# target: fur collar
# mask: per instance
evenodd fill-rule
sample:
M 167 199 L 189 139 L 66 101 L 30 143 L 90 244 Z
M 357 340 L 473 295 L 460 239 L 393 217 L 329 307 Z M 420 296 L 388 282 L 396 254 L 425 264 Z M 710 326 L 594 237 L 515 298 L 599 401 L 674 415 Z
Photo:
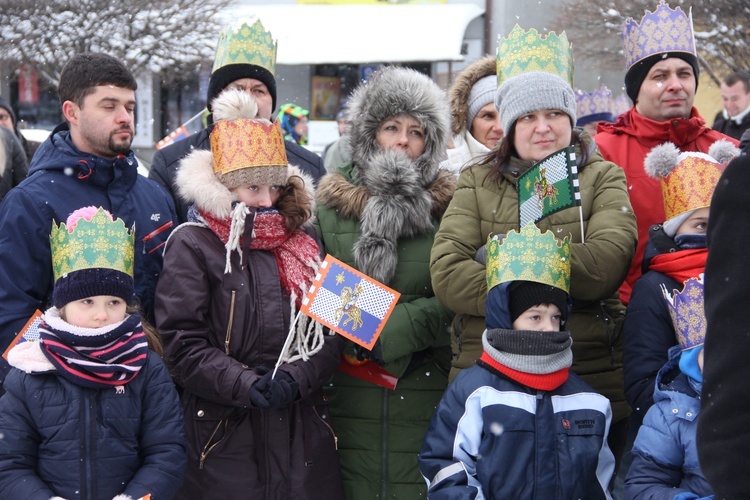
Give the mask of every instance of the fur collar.
M 452 133 L 454 136 L 459 135 L 467 130 L 468 106 L 468 100 L 471 90 L 476 82 L 480 79 L 490 75 L 495 75 L 497 71 L 497 63 L 495 55 L 487 56 L 474 62 L 459 73 L 449 91 L 448 95 L 450 108 Z
M 445 210 L 456 187 L 456 177 L 448 171 L 439 171 L 433 182 L 426 184 L 421 183 L 421 175 L 410 158 L 402 153 L 390 150 L 377 152 L 366 169 L 360 169 L 361 185 L 354 185 L 340 173 L 327 174 L 321 181 L 319 191 L 319 201 L 338 212 L 342 216 L 349 219 L 358 219 L 360 224 L 360 236 L 353 246 L 353 256 L 358 270 L 387 285 L 393 277 L 398 263 L 397 241 L 401 238 L 409 238 L 435 231 L 435 218 L 439 218 Z M 356 176 L 357 172 L 356 166 L 352 174 Z
M 231 214 L 233 205 L 237 200 L 236 196 L 220 182 L 219 178 L 213 173 L 213 158 L 211 150 L 195 150 L 181 161 L 175 179 L 175 184 L 179 194 L 189 205 L 193 205 L 199 210 L 210 213 L 218 218 L 228 218 Z M 293 223 L 286 223 L 289 231 L 312 224 L 315 205 L 313 178 L 293 165 L 288 165 L 288 173 L 290 180 L 288 184 L 289 188 L 283 193 L 276 205 L 280 213 Z M 292 175 L 298 178 L 303 182 L 291 180 Z

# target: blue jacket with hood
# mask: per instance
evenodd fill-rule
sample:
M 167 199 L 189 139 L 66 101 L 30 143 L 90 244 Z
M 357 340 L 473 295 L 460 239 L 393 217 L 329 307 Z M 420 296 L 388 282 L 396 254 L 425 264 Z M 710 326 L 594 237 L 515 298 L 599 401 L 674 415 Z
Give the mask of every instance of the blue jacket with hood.
M 713 497 L 713 491 L 702 471 L 699 461 L 696 434 L 701 404 L 700 394 L 703 384 L 690 378 L 681 371 L 679 364 L 682 351 L 678 344 L 669 350 L 669 359 L 657 376 L 654 394 L 654 404 L 647 412 L 633 447 L 634 458 L 625 480 L 624 499 L 652 499 L 689 500 Z
M 122 218 L 128 227 L 135 225 L 135 290 L 146 318 L 152 320 L 155 288 L 162 265 L 162 249 L 177 220 L 173 202 L 162 186 L 137 174 L 137 164 L 132 151 L 126 156 L 108 159 L 78 150 L 71 141 L 68 125 L 64 123 L 58 126 L 36 152 L 27 178 L 8 193 L 0 206 L 0 352 L 4 351 L 36 309 L 46 310 L 53 288 L 53 277 L 49 239 L 53 222 L 58 224 L 67 220 L 68 215 L 79 208 L 92 205 L 106 209 L 117 218 Z M 0 358 L 0 382 L 4 379 L 10 367 Z

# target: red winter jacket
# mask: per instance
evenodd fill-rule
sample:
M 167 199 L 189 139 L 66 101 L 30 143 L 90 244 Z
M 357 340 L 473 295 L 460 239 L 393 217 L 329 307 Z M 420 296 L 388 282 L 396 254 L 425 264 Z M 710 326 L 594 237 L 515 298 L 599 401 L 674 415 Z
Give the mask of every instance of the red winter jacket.
M 705 126 L 705 121 L 694 107 L 689 119 L 674 119 L 663 122 L 651 120 L 636 112 L 634 107 L 619 116 L 616 122 L 599 125 L 594 139 L 604 159 L 619 165 L 625 171 L 631 203 L 637 220 L 638 236 L 638 244 L 626 279 L 620 288 L 620 300 L 626 305 L 629 301 L 633 285 L 641 275 L 641 265 L 648 237 L 648 231 L 651 226 L 665 221 L 662 193 L 659 181 L 648 176 L 643 167 L 645 157 L 653 147 L 666 142 L 672 142 L 682 151 L 699 151 L 705 153 L 714 142 L 720 139 L 727 139 L 736 145 L 738 141 Z

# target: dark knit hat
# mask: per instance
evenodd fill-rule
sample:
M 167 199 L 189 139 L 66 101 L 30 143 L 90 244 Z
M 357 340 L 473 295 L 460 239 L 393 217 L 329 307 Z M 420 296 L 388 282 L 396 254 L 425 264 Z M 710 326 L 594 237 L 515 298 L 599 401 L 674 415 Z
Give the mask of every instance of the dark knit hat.
M 568 314 L 567 293 L 559 288 L 537 282 L 527 281 L 515 281 L 508 287 L 511 322 L 513 322 L 528 309 L 539 304 L 552 304 L 557 306 L 560 310 L 562 315 L 561 322 L 565 324 Z
M 128 304 L 132 304 L 135 296 L 133 277 L 123 272 L 106 268 L 89 268 L 72 272 L 60 277 L 55 283 L 52 298 L 53 305 L 59 309 L 71 302 L 85 298 L 104 295 L 120 297 Z
M 699 67 L 697 57 L 693 54 L 682 52 L 666 52 L 655 54 L 636 63 L 629 68 L 625 76 L 625 82 L 626 92 L 629 98 L 635 103 L 642 84 L 651 68 L 659 61 L 669 58 L 679 58 L 690 64 L 693 70 L 695 78 L 695 87 L 697 92 L 699 77 Z

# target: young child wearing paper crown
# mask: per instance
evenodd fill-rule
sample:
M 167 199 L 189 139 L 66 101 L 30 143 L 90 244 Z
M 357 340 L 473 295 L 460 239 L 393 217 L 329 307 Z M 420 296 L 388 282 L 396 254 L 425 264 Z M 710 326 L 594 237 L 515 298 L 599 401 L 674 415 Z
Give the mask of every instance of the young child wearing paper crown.
M 701 403 L 703 360 L 703 347 L 706 330 L 704 303 L 703 274 L 696 278 L 691 278 L 685 282 L 682 292 L 663 287 L 663 300 L 667 305 L 674 327 L 678 344 L 669 349 L 669 361 L 658 373 L 654 395 L 654 404 L 647 412 L 633 447 L 634 459 L 626 477 L 624 493 L 626 499 L 666 498 L 680 500 L 690 500 L 702 498 L 713 498 L 713 492 L 700 467 L 696 442 L 696 432 Z
M 527 224 L 520 232 L 510 231 L 501 245 L 496 237 L 487 243 L 487 279 L 488 287 L 486 328 L 482 336 L 483 352 L 475 366 L 463 370 L 449 386 L 434 415 L 419 456 L 420 468 L 429 486 L 428 498 L 584 498 L 589 499 L 610 498 L 607 488 L 614 470 L 614 458 L 606 443 L 612 415 L 609 401 L 568 370 L 572 364 L 571 335 L 565 328 L 572 306 L 568 292 L 570 280 L 570 243 L 567 238 L 559 242 L 549 230 L 542 235 L 534 224 Z
M 297 322 L 296 313 L 314 278 L 321 256 L 311 223 L 313 208 L 312 180 L 287 162 L 280 125 L 256 117 L 257 104 L 251 95 L 228 88 L 212 102 L 215 124 L 210 136 L 211 151 L 196 150 L 183 160 L 175 181 L 180 195 L 190 203 L 189 222 L 178 227 L 166 245 L 164 269 L 157 285 L 156 321 L 175 380 L 181 388 L 189 451 L 185 483 L 175 498 L 334 499 L 344 498 L 339 465 L 327 405 L 321 387 L 329 378 L 340 360 L 339 338 L 323 334 L 322 326 L 302 316 Z M 283 348 L 291 328 L 294 338 L 289 349 Z M 278 359 L 282 361 L 275 375 L 273 371 Z
M 624 375 L 626 396 L 635 414 L 633 422 L 637 425 L 652 405 L 656 376 L 667 361 L 669 349 L 676 344 L 674 327 L 662 295 L 662 287 L 679 290 L 686 279 L 698 277 L 704 271 L 707 257 L 706 240 L 709 208 L 714 189 L 728 161 L 739 153 L 732 143 L 722 140 L 714 143 L 709 149 L 709 154 L 688 152 L 682 153 L 670 142 L 656 147 L 646 156 L 645 165 L 646 172 L 661 183 L 666 219 L 662 224 L 651 226 L 649 240 L 644 257 L 643 275 L 635 284 L 626 315 L 624 327 Z
M 158 339 L 141 321 L 140 313 L 129 307 L 134 298 L 134 231 L 129 231 L 121 219 L 116 220 L 103 208 L 87 207 L 75 211 L 60 227 L 53 226 L 50 238 L 54 275 L 53 306 L 44 313 L 38 328 L 39 340 L 20 342 L 8 352 L 8 362 L 13 368 L 5 381 L 6 394 L 0 400 L 0 498 L 63 499 L 84 498 L 130 500 L 150 495 L 155 499 L 172 497 L 182 482 L 186 459 L 184 431 L 178 396 L 165 365 L 155 350 L 160 350 Z

